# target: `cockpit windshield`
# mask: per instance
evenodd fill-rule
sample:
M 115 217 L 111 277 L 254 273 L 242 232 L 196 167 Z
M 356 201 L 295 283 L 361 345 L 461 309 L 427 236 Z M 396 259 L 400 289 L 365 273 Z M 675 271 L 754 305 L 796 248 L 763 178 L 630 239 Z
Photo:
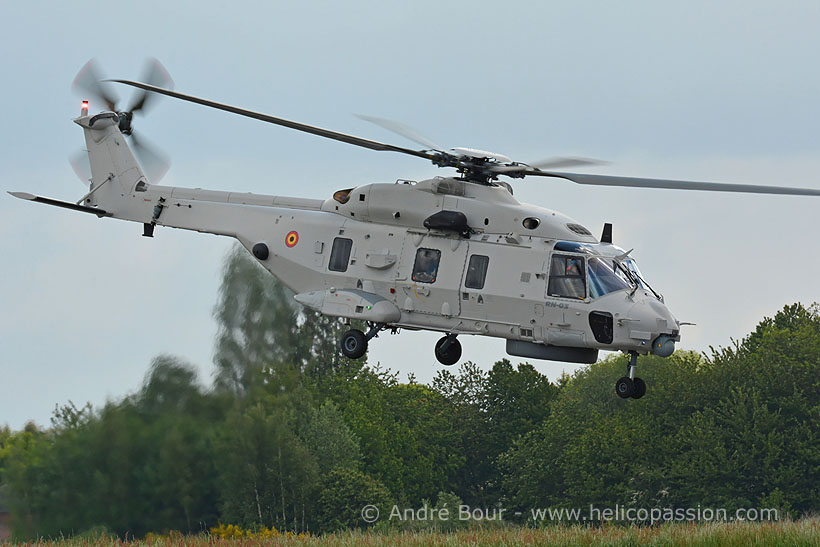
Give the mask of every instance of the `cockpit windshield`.
M 649 288 L 643 279 L 639 269 L 636 262 L 631 258 L 627 258 L 622 261 L 623 266 L 633 275 L 631 276 L 640 288 L 648 290 Z
M 594 299 L 624 289 L 636 290 L 642 289 L 650 292 L 662 301 L 663 297 L 653 289 L 644 279 L 634 259 L 622 249 L 609 244 L 600 246 L 574 242 L 558 241 L 553 249 L 556 253 L 552 255 L 548 288 L 548 296 L 583 299 L 590 298 Z M 571 268 L 575 265 L 580 265 L 580 269 L 574 272 Z
M 634 285 L 624 279 L 625 273 L 617 273 L 607 262 L 600 258 L 590 257 L 587 261 L 587 267 L 589 283 L 589 296 L 594 299 L 616 291 L 630 288 Z

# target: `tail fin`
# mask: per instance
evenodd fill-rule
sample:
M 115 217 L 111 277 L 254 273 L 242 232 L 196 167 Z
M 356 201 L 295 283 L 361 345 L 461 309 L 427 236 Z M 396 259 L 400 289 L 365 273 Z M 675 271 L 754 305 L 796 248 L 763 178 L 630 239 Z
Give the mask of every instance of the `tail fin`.
M 115 217 L 138 220 L 132 216 L 139 211 L 129 211 L 133 206 L 133 200 L 122 199 L 146 188 L 147 180 L 118 126 L 118 116 L 113 112 L 103 112 L 93 116 L 86 115 L 75 119 L 75 123 L 83 127 L 92 173 L 90 192 L 86 197 L 84 205 L 98 207 L 112 213 Z M 144 212 L 140 210 L 138 216 L 144 216 Z

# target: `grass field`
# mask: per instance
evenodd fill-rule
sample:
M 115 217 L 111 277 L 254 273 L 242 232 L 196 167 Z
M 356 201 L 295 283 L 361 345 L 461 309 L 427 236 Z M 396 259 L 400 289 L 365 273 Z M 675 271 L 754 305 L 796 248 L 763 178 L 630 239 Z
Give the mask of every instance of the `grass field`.
M 594 527 L 569 526 L 540 529 L 516 528 L 465 531 L 450 533 L 426 532 L 402 532 L 388 533 L 352 532 L 310 537 L 288 537 L 221 539 L 211 536 L 155 536 L 145 540 L 124 541 L 103 537 L 90 539 L 80 538 L 20 544 L 25 545 L 88 547 L 145 545 L 150 546 L 182 545 L 191 547 L 220 546 L 240 547 L 271 546 L 322 546 L 333 547 L 374 546 L 455 546 L 459 545 L 482 546 L 555 545 L 561 546 L 580 545 L 596 545 L 619 546 L 644 545 L 674 546 L 682 545 L 733 546 L 775 545 L 792 546 L 820 546 L 820 519 L 805 519 L 797 522 L 681 524 L 675 524 L 652 527 L 624 527 L 620 526 Z

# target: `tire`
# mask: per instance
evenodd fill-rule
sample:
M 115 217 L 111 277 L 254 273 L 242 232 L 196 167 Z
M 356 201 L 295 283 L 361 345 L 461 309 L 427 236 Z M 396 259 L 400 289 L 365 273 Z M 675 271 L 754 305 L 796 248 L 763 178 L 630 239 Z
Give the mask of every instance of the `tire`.
M 635 391 L 635 386 L 633 380 L 627 377 L 621 377 L 616 383 L 615 390 L 617 395 L 622 398 L 630 398 Z
M 435 355 L 437 359 L 442 365 L 449 366 L 453 365 L 460 360 L 462 353 L 462 348 L 460 342 L 456 339 L 451 342 L 446 352 L 442 352 L 441 348 L 448 337 L 444 336 L 435 344 Z
M 635 377 L 633 380 L 634 391 L 631 396 L 634 399 L 639 399 L 645 395 L 646 391 L 646 384 L 641 378 Z
M 368 342 L 363 332 L 357 329 L 349 330 L 342 336 L 340 346 L 343 355 L 351 359 L 358 359 L 364 356 L 367 350 Z

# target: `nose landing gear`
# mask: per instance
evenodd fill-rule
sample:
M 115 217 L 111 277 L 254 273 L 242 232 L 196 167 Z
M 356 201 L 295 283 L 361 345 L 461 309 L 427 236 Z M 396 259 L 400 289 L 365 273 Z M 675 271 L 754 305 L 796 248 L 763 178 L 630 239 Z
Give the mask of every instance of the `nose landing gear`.
M 627 375 L 621 378 L 616 382 L 615 389 L 617 395 L 622 398 L 630 398 L 639 399 L 645 395 L 646 391 L 646 384 L 642 379 L 634 376 L 638 356 L 637 352 L 631 350 L 629 361 L 627 365 Z

